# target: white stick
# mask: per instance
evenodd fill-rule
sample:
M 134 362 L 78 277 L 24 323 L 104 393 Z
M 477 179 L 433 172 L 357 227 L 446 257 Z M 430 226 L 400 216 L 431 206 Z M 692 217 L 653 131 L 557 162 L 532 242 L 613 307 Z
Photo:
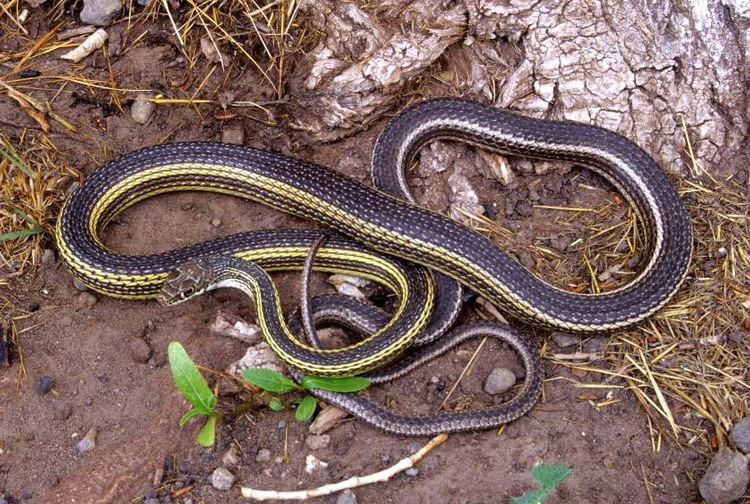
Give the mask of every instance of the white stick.
M 108 37 L 107 32 L 103 29 L 98 29 L 81 43 L 79 46 L 67 53 L 61 56 L 61 59 L 68 60 L 76 63 L 103 46 Z
M 246 487 L 241 488 L 242 495 L 246 498 L 260 501 L 273 499 L 280 500 L 302 500 L 330 494 L 347 489 L 374 483 L 387 481 L 396 474 L 412 467 L 417 463 L 430 451 L 444 442 L 448 438 L 448 434 L 441 434 L 435 437 L 417 452 L 410 456 L 401 460 L 394 465 L 384 470 L 364 476 L 356 476 L 338 483 L 328 484 L 314 489 L 298 491 L 290 491 L 258 490 Z

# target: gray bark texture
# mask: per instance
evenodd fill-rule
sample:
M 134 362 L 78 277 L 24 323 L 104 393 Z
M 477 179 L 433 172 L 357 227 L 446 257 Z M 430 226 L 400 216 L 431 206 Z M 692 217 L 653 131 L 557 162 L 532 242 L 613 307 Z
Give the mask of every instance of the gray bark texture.
M 301 110 L 295 126 L 308 132 L 318 141 L 330 141 L 359 131 L 392 111 L 414 80 L 424 75 L 440 61 L 453 77 L 457 93 L 537 117 L 573 120 L 606 127 L 627 136 L 653 155 L 667 170 L 676 173 L 686 168 L 683 119 L 697 160 L 709 171 L 724 175 L 734 173 L 746 160 L 749 113 L 748 87 L 750 75 L 750 0 L 673 0 L 669 1 L 603 0 L 469 0 L 450 2 L 389 0 L 376 12 L 363 10 L 355 4 L 316 0 L 307 2 L 305 9 L 315 28 L 325 34 L 307 61 L 310 71 L 304 82 L 303 95 L 294 97 Z

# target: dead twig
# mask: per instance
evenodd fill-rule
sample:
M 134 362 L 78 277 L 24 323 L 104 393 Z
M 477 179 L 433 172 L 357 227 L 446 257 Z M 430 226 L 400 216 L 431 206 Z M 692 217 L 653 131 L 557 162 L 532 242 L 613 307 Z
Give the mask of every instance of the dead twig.
M 266 500 L 302 500 L 332 494 L 336 492 L 361 486 L 390 480 L 393 476 L 414 466 L 432 450 L 448 439 L 448 434 L 440 434 L 431 440 L 417 452 L 401 460 L 394 465 L 384 470 L 364 476 L 356 476 L 337 483 L 325 485 L 314 489 L 298 491 L 287 491 L 259 490 L 246 487 L 240 489 L 244 498 L 261 501 Z

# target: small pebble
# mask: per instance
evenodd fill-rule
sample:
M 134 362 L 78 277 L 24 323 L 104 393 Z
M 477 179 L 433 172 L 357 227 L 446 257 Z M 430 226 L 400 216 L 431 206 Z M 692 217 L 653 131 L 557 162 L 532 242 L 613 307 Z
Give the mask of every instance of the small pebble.
M 213 218 L 211 222 L 212 226 L 216 228 L 218 228 L 222 225 L 222 221 L 218 218 Z
M 98 299 L 95 295 L 89 292 L 81 292 L 78 297 L 76 301 L 77 306 L 82 309 L 90 309 L 97 303 Z
M 55 252 L 51 249 L 45 249 L 42 254 L 41 261 L 43 265 L 48 266 L 52 265 L 54 264 L 56 259 L 55 254 Z
M 565 234 L 561 234 L 551 238 L 550 243 L 552 247 L 561 252 L 566 251 L 572 242 L 573 240 L 571 236 Z
M 336 501 L 336 504 L 357 504 L 357 498 L 355 493 L 351 489 L 347 489 L 340 493 Z
M 324 449 L 329 446 L 330 442 L 330 436 L 327 434 L 322 434 L 320 435 L 311 435 L 307 437 L 305 442 L 308 447 L 312 450 Z
M 150 97 L 144 94 L 139 94 L 131 106 L 131 116 L 134 121 L 140 124 L 145 124 L 148 122 L 156 107 L 155 103 L 148 101 Z
M 223 467 L 219 467 L 212 472 L 211 481 L 212 485 L 215 489 L 226 491 L 231 489 L 233 485 L 235 480 L 235 476 L 229 471 Z
M 144 339 L 140 338 L 133 338 L 131 341 L 129 346 L 131 358 L 138 363 L 147 363 L 151 356 L 151 349 L 148 343 Z
M 231 144 L 242 145 L 244 141 L 244 132 L 241 125 L 233 125 L 232 126 L 228 126 L 223 129 L 222 132 L 221 142 Z
M 88 452 L 92 450 L 96 447 L 96 440 L 97 432 L 96 428 L 91 428 L 84 437 L 77 444 L 77 448 L 80 453 L 84 453 Z
M 35 388 L 37 392 L 41 394 L 45 394 L 49 392 L 54 386 L 54 380 L 51 376 L 44 375 L 39 378 L 36 383 Z
M 732 427 L 730 438 L 731 440 L 740 451 L 744 453 L 750 453 L 750 415 L 741 420 Z
M 53 407 L 53 414 L 56 419 L 61 420 L 65 420 L 69 418 L 73 412 L 72 408 L 69 404 L 65 403 L 60 403 L 56 402 Z
M 89 290 L 89 289 L 85 284 L 81 283 L 78 279 L 74 279 L 73 282 L 74 287 L 78 290 L 84 292 Z
M 118 0 L 83 0 L 83 8 L 80 14 L 81 23 L 99 26 L 105 26 L 111 23 L 120 12 L 122 8 L 122 3 Z
M 532 206 L 528 203 L 524 201 L 519 203 L 515 206 L 515 210 L 517 214 L 523 217 L 529 217 L 533 215 L 533 210 Z
M 741 498 L 747 490 L 750 479 L 748 472 L 748 460 L 741 454 L 728 449 L 721 449 L 709 466 L 704 476 L 699 480 L 698 487 L 701 495 L 705 500 L 707 504 L 728 504 Z
M 728 250 L 724 247 L 720 247 L 717 251 L 717 256 L 721 258 L 721 257 L 725 257 L 728 253 Z
M 311 454 L 306 456 L 305 463 L 305 473 L 311 474 L 318 471 L 324 470 L 328 465 L 328 463 L 321 460 Z
M 144 501 L 144 504 L 161 504 L 158 498 L 149 498 Z
M 506 368 L 495 368 L 489 375 L 485 383 L 484 388 L 485 392 L 491 395 L 495 395 L 503 393 L 510 389 L 515 385 L 516 377 L 512 371 Z
M 255 458 L 256 462 L 262 463 L 269 462 L 271 459 L 271 451 L 268 449 L 264 448 L 259 450 Z
M 236 465 L 239 461 L 239 454 L 237 449 L 235 445 L 231 445 L 229 449 L 223 454 L 222 459 L 222 463 L 225 465 Z
M 573 335 L 559 332 L 555 332 L 552 336 L 552 338 L 557 346 L 560 348 L 565 348 L 570 347 L 576 345 L 580 342 L 580 337 Z
M 627 265 L 630 269 L 634 269 L 637 267 L 641 260 L 641 255 L 636 253 L 633 257 L 628 260 Z
M 282 420 L 280 421 L 279 421 L 277 425 L 277 429 L 282 430 L 286 428 L 286 421 Z
M 419 470 L 416 468 L 412 467 L 405 470 L 405 474 L 411 477 L 414 477 L 418 475 L 419 474 Z
M 165 363 L 165 357 L 162 355 L 152 355 L 149 359 L 147 363 L 150 368 L 152 369 L 156 369 L 162 367 Z
M 728 336 L 729 340 L 730 340 L 735 343 L 739 344 L 743 342 L 746 338 L 748 334 L 747 332 L 740 330 L 741 331 L 737 331 L 731 332 Z

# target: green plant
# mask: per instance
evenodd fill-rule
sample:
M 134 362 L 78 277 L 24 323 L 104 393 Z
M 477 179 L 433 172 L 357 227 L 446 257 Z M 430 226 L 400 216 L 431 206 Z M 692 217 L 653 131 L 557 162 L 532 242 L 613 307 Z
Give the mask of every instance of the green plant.
M 299 385 L 282 374 L 269 369 L 259 368 L 249 368 L 242 371 L 243 378 L 250 383 L 264 390 L 277 394 L 282 394 L 292 391 L 302 391 L 316 388 L 336 392 L 355 392 L 366 388 L 369 384 L 369 380 L 359 377 L 326 377 L 304 376 Z M 298 403 L 295 413 L 296 421 L 303 422 L 311 418 L 317 407 L 317 401 L 312 395 L 305 395 Z M 273 396 L 269 401 L 269 408 L 275 411 L 281 410 L 284 406 L 279 397 Z
M 183 347 L 179 342 L 171 342 L 168 347 L 168 359 L 170 368 L 175 384 L 185 398 L 194 406 L 180 418 L 179 424 L 182 428 L 189 420 L 195 416 L 203 415 L 209 417 L 197 436 L 196 442 L 202 446 L 207 447 L 214 445 L 216 423 L 221 414 L 215 408 L 217 399 L 198 369 Z
M 556 464 L 550 465 L 540 464 L 531 469 L 531 475 L 534 480 L 538 482 L 541 488 L 528 492 L 522 496 L 509 498 L 512 504 L 542 504 L 553 490 L 563 481 L 571 475 L 571 470 L 566 464 Z

